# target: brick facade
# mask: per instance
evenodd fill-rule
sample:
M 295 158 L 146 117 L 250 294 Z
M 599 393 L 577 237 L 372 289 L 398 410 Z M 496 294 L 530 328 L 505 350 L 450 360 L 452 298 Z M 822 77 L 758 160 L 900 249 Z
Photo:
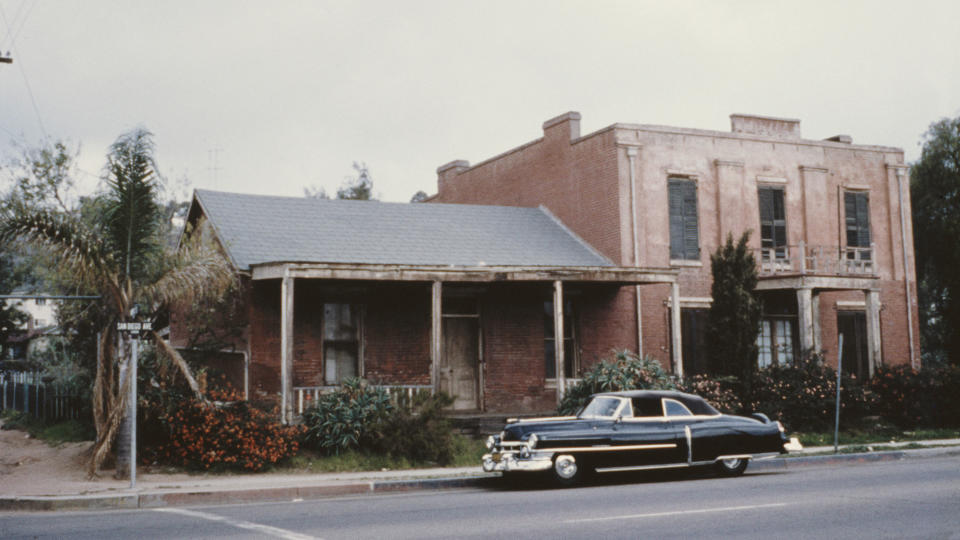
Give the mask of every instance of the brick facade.
M 545 206 L 587 242 L 619 265 L 633 266 L 636 258 L 639 267 L 677 269 L 682 308 L 709 299 L 711 282 L 709 255 L 730 235 L 752 230 L 751 244 L 760 256 L 758 186 L 771 186 L 784 190 L 787 242 L 792 255 L 793 270 L 761 275 L 766 287 L 795 294 L 798 287 L 812 287 L 816 332 L 821 349 L 833 364 L 836 360 L 838 299 L 843 310 L 865 300 L 867 289 L 879 292 L 879 332 L 876 364 L 919 363 L 919 334 L 908 184 L 902 149 L 853 144 L 847 135 L 818 141 L 800 138 L 800 121 L 744 115 L 731 115 L 732 132 L 725 132 L 631 124 L 616 124 L 581 137 L 579 128 L 580 114 L 568 113 L 543 123 L 543 137 L 472 166 L 462 160 L 438 169 L 438 192 L 431 202 Z M 692 180 L 696 187 L 700 256 L 698 260 L 671 261 L 667 181 L 672 177 Z M 845 246 L 844 191 L 868 193 L 872 267 L 867 273 L 851 274 L 838 270 Z M 672 351 L 669 285 L 645 285 L 641 287 L 642 350 L 670 367 Z M 636 313 L 632 287 L 622 287 L 610 303 L 616 309 L 593 320 L 603 337 L 587 332 L 582 338 L 637 347 Z M 819 268 L 800 271 L 800 246 L 806 251 L 807 266 L 819 255 Z M 636 191 L 634 212 L 631 216 L 631 181 Z M 912 356 L 908 319 L 912 325 Z M 901 210 L 906 226 L 901 229 Z

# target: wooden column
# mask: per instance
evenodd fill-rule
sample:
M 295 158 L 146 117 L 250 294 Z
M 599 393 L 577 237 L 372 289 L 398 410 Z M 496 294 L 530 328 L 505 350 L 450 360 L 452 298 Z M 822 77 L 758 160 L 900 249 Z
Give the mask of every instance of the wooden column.
M 671 284 L 671 345 L 673 357 L 674 374 L 678 377 L 683 378 L 682 332 L 681 327 L 681 315 L 679 285 L 676 281 Z
M 880 331 L 880 309 L 881 305 L 879 291 L 870 290 L 865 291 L 866 303 L 866 322 L 869 377 L 873 376 L 876 368 L 882 365 L 882 345 Z
M 812 288 L 807 288 L 796 289 L 798 310 L 798 329 L 801 354 L 814 349 L 815 345 L 814 332 L 814 321 Z
M 565 351 L 564 342 L 564 305 L 562 281 L 556 280 L 553 284 L 553 301 L 554 333 L 554 341 L 556 370 L 557 400 L 558 405 L 562 400 L 565 390 L 565 375 L 564 370 L 565 362 L 564 355 Z
M 431 384 L 435 393 L 439 391 L 439 369 L 442 341 L 442 282 L 438 281 L 432 282 L 431 307 L 431 333 L 430 354 L 431 366 L 430 370 Z
M 292 384 L 294 349 L 294 279 L 285 271 L 281 284 L 281 421 L 288 424 L 292 419 L 292 411 L 293 391 Z

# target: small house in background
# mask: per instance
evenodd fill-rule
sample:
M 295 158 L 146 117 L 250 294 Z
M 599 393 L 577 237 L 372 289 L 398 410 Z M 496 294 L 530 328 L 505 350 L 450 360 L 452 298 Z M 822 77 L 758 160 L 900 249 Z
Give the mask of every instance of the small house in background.
M 345 378 L 360 376 L 393 392 L 442 391 L 455 397 L 453 408 L 460 411 L 533 412 L 554 410 L 566 384 L 587 366 L 615 347 L 633 347 L 637 339 L 628 316 L 636 309 L 621 291 L 675 283 L 677 269 L 618 265 L 592 247 L 544 207 L 447 204 L 410 204 L 265 196 L 196 190 L 187 218 L 188 226 L 217 241 L 241 278 L 235 312 L 211 314 L 238 326 L 235 338 L 221 348 L 220 366 L 234 375 L 248 398 L 279 398 L 285 421 L 302 411 L 319 393 L 338 386 Z M 189 311 L 203 306 L 187 306 L 171 314 L 170 339 L 175 347 L 190 349 Z
M 3 348 L 4 352 L 4 361 L 25 362 L 31 354 L 45 349 L 49 344 L 49 337 L 59 333 L 56 316 L 56 306 L 58 301 L 41 294 L 34 293 L 25 289 L 19 289 L 12 292 L 11 296 L 25 296 L 21 299 L 11 300 L 4 300 L 8 305 L 14 304 L 27 318 L 23 325 L 11 332 Z

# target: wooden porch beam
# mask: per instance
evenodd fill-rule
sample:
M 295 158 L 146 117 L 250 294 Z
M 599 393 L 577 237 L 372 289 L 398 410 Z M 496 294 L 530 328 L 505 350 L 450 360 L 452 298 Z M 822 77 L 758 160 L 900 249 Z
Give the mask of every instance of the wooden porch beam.
M 559 405 L 563 398 L 565 391 L 565 375 L 564 370 L 565 364 L 564 355 L 565 351 L 564 342 L 564 313 L 563 282 L 557 279 L 553 284 L 554 349 L 556 369 L 557 403 Z
M 438 371 L 440 362 L 442 339 L 442 281 L 433 281 L 431 291 L 431 333 L 430 354 L 431 366 L 430 370 L 431 384 L 434 393 L 439 392 L 439 375 Z
M 292 380 L 294 349 L 294 278 L 288 274 L 283 277 L 281 284 L 281 420 L 285 425 L 292 420 L 292 401 L 293 397 Z

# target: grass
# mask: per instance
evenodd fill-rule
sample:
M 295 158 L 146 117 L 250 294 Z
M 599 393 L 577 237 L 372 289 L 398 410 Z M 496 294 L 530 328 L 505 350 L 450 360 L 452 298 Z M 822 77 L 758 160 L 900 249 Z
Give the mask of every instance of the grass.
M 370 454 L 355 450 L 346 451 L 338 455 L 328 456 L 306 449 L 301 449 L 299 453 L 284 464 L 278 466 L 274 470 L 280 472 L 299 472 L 320 473 L 366 471 L 401 470 L 441 466 L 435 463 L 415 463 L 402 458 Z M 454 434 L 454 453 L 452 462 L 445 466 L 451 467 L 477 466 L 486 449 L 483 442 Z
M 839 435 L 839 443 L 843 445 L 861 445 L 937 439 L 950 439 L 960 438 L 960 430 L 954 429 L 919 429 L 911 431 L 902 431 L 889 426 L 882 426 L 872 429 L 860 429 L 841 431 Z M 833 432 L 827 433 L 805 433 L 791 434 L 798 437 L 803 446 L 833 446 L 834 438 Z
M 87 426 L 76 420 L 71 420 L 47 424 L 42 420 L 19 411 L 5 410 L 0 417 L 3 421 L 3 429 L 13 429 L 27 432 L 32 437 L 43 441 L 54 446 L 68 442 L 92 441 L 95 435 L 92 426 Z

